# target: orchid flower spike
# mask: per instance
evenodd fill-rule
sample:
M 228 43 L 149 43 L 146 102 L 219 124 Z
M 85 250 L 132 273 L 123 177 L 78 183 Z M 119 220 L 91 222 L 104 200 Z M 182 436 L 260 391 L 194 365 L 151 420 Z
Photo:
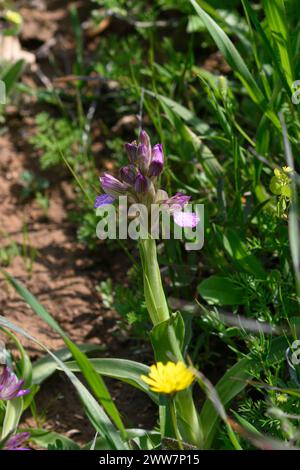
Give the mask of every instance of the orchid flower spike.
M 178 193 L 171 197 L 163 190 L 158 187 L 158 178 L 161 174 L 163 170 L 165 158 L 162 144 L 158 143 L 151 147 L 151 142 L 149 136 L 146 131 L 142 130 L 139 136 L 138 142 L 134 141 L 130 143 L 125 143 L 125 149 L 130 163 L 120 169 L 120 180 L 106 173 L 100 178 L 101 187 L 105 194 L 96 197 L 94 207 L 96 208 L 111 204 L 120 196 L 130 196 L 130 202 L 143 203 L 148 207 L 153 203 L 163 204 L 173 218 L 175 223 L 180 226 L 194 228 L 200 222 L 197 213 L 183 211 L 191 197 L 182 193 Z

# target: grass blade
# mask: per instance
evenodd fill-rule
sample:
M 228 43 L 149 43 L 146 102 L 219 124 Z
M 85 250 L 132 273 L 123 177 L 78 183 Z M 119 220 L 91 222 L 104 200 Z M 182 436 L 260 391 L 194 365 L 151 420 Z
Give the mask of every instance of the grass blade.
M 32 341 L 43 349 L 55 360 L 58 365 L 65 373 L 76 389 L 84 405 L 86 413 L 96 429 L 105 438 L 110 450 L 111 449 L 125 450 L 127 447 L 121 439 L 117 431 L 102 408 L 91 394 L 73 373 L 65 365 L 61 360 L 46 347 L 22 328 L 14 324 L 1 315 L 0 318 L 0 325 L 17 333 Z
M 256 15 L 248 0 L 241 0 L 245 11 L 248 15 L 253 24 L 260 36 L 265 50 L 270 58 L 273 62 L 274 67 L 276 70 L 288 94 L 290 94 L 291 90 L 290 86 L 288 82 L 285 74 L 282 70 L 280 60 L 278 57 L 277 51 L 273 49 L 272 45 L 269 40 Z
M 278 130 L 280 127 L 280 122 L 276 114 L 269 108 L 268 103 L 262 91 L 256 82 L 254 78 L 240 54 L 232 42 L 223 30 L 219 26 L 199 5 L 195 0 L 189 0 L 202 20 L 225 59 L 236 74 L 247 90 L 252 100 L 259 105 L 261 109 L 271 120 Z
M 90 359 L 90 361 L 93 365 L 95 369 L 99 374 L 121 380 L 130 384 L 148 394 L 155 403 L 159 402 L 157 394 L 151 392 L 146 384 L 140 379 L 141 375 L 148 375 L 149 371 L 149 367 L 141 363 L 125 359 L 105 358 L 94 359 Z M 74 373 L 80 370 L 76 362 L 71 361 L 66 363 L 66 364 Z
M 290 87 L 292 83 L 294 75 L 293 67 L 293 63 L 290 45 L 291 43 L 288 32 L 287 25 L 288 23 L 286 15 L 284 0 L 263 0 L 263 4 L 269 28 L 274 41 L 278 49 L 280 59 L 283 71 L 287 78 Z
M 126 435 L 126 432 L 119 413 L 103 380 L 99 374 L 94 370 L 89 360 L 83 352 L 72 342 L 54 319 L 38 301 L 27 289 L 24 285 L 11 276 L 6 272 L 2 270 L 3 273 L 6 278 L 12 285 L 18 293 L 24 300 L 35 312 L 42 319 L 60 335 L 71 352 L 86 380 L 96 396 L 106 411 L 113 420 L 125 439 Z
M 39 385 L 52 375 L 57 369 L 57 363 L 52 357 L 47 354 L 40 358 L 35 361 L 32 366 L 32 384 Z M 68 348 L 63 348 L 53 352 L 59 359 L 64 362 L 72 358 L 72 354 Z M 86 353 L 101 349 L 98 346 L 86 344 L 87 345 L 78 345 L 78 348 L 85 353 Z

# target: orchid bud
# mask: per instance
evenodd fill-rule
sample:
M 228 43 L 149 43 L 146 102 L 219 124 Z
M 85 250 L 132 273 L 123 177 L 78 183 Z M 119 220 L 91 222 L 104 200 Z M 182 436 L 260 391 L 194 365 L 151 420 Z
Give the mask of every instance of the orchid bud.
M 137 176 L 136 176 L 134 188 L 137 193 L 146 193 L 148 190 L 149 186 L 149 182 L 145 176 L 140 172 L 138 172 Z
M 128 155 L 129 161 L 134 164 L 136 162 L 137 156 L 137 145 L 135 141 L 131 143 L 126 143 L 125 145 L 125 149 Z
M 151 148 L 151 144 L 149 136 L 146 131 L 142 130 L 141 131 L 139 137 L 139 142 L 149 148 Z
M 148 170 L 151 158 L 151 150 L 147 145 L 140 143 L 137 150 L 137 161 L 139 169 L 144 172 Z
M 151 162 L 149 168 L 149 177 L 155 177 L 159 176 L 163 169 L 164 161 L 164 156 L 163 149 L 161 144 L 157 144 L 153 147 L 152 152 L 152 157 Z
M 129 165 L 120 169 L 120 174 L 122 181 L 130 185 L 134 185 L 137 173 L 137 171 L 134 165 Z
M 105 193 L 115 197 L 117 197 L 126 193 L 127 189 L 127 184 L 123 183 L 111 175 L 105 173 L 100 179 L 101 186 Z

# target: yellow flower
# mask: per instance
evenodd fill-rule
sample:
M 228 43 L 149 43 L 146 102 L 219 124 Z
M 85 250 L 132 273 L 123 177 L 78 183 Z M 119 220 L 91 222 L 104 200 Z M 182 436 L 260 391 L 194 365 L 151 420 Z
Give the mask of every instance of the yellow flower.
M 276 398 L 277 402 L 281 404 L 286 403 L 288 399 L 287 394 L 277 394 Z
M 282 166 L 282 171 L 283 169 L 284 173 L 288 174 L 289 173 L 293 173 L 293 169 L 292 168 L 288 166 L 284 166 L 283 168 Z
M 18 26 L 21 25 L 22 21 L 22 18 L 20 14 L 15 11 L 10 10 L 6 10 L 5 15 L 6 20 L 10 21 L 12 23 Z
M 148 384 L 151 390 L 157 393 L 169 394 L 173 394 L 177 392 L 185 389 L 191 385 L 195 377 L 194 373 L 182 362 L 173 363 L 169 361 L 166 365 L 160 362 L 150 367 L 150 371 L 148 376 L 143 375 L 141 376 L 142 380 Z
M 290 175 L 293 173 L 293 169 L 287 166 L 280 168 L 276 168 L 274 171 L 274 175 L 271 180 L 270 186 L 270 190 L 271 190 L 273 194 L 285 197 L 289 199 L 291 198 L 292 191 Z

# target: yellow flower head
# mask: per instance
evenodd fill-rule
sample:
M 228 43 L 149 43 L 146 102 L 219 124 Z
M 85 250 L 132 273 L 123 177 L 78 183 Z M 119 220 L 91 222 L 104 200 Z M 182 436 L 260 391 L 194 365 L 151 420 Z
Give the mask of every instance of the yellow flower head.
M 274 175 L 271 180 L 270 186 L 270 190 L 271 190 L 273 194 L 285 197 L 289 199 L 291 196 L 292 192 L 290 175 L 293 173 L 293 169 L 287 166 L 280 168 L 276 168 L 274 171 Z
M 185 389 L 191 385 L 195 377 L 194 373 L 182 362 L 173 363 L 169 361 L 166 365 L 160 362 L 150 367 L 150 371 L 148 376 L 142 375 L 141 377 L 144 382 L 148 384 L 151 390 L 157 393 L 169 394 L 173 394 L 177 392 Z
M 288 399 L 288 398 L 287 394 L 283 394 L 284 393 L 280 394 L 277 394 L 276 399 L 276 401 L 280 404 L 286 403 Z
M 14 24 L 18 26 L 21 25 L 22 21 L 22 17 L 21 16 L 18 12 L 10 10 L 6 10 L 5 15 L 6 20 L 7 20 Z

